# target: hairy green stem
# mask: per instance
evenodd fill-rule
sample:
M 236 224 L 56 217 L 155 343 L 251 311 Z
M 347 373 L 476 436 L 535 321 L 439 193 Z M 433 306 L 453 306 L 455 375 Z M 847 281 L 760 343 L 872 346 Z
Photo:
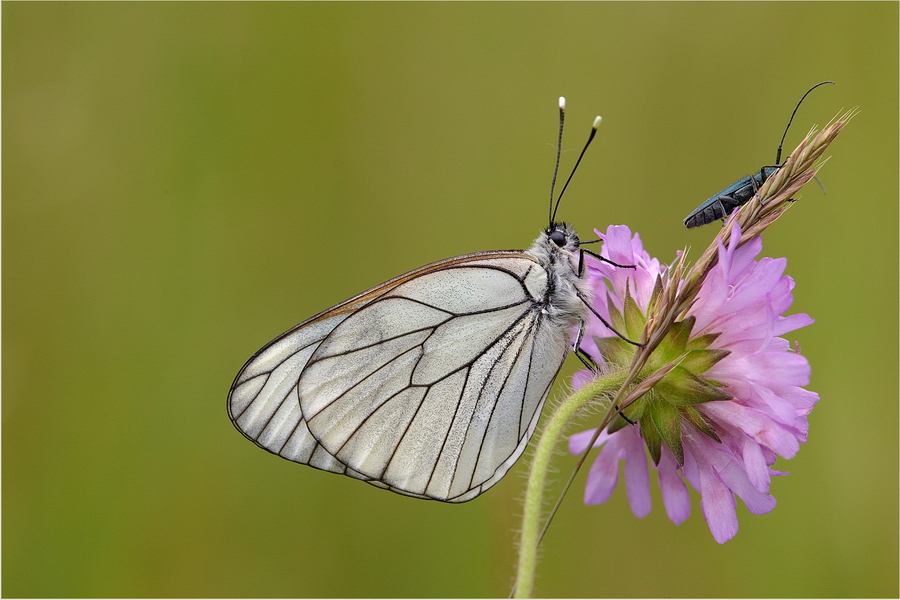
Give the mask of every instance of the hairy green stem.
M 525 501 L 517 577 L 513 597 L 518 598 L 529 598 L 533 589 L 537 557 L 537 549 L 541 539 L 540 519 L 549 466 L 554 450 L 566 427 L 583 407 L 600 399 L 607 398 L 620 387 L 626 375 L 625 370 L 616 370 L 598 377 L 574 392 L 557 407 L 544 425 L 544 429 L 536 446 L 530 469 Z

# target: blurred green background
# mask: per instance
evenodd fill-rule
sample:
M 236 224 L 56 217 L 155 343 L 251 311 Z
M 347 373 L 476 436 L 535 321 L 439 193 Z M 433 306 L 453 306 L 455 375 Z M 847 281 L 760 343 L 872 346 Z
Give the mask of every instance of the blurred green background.
M 266 4 L 2 3 L 3 147 L 2 592 L 4 596 L 506 596 L 511 585 L 527 458 L 489 493 L 463 506 L 413 500 L 287 462 L 254 447 L 233 428 L 225 412 L 225 397 L 235 373 L 260 346 L 295 323 L 383 280 L 431 261 L 477 250 L 527 247 L 546 222 L 546 197 L 554 159 L 558 95 L 570 103 L 563 171 L 570 167 L 596 113 L 605 117 L 600 133 L 567 194 L 559 215 L 589 237 L 591 229 L 624 222 L 641 234 L 650 253 L 667 262 L 685 245 L 697 256 L 715 235 L 716 225 L 687 232 L 680 221 L 700 200 L 773 160 L 778 140 L 798 97 L 818 80 L 837 80 L 807 97 L 785 145 L 792 150 L 807 130 L 856 105 L 861 111 L 827 152 L 833 157 L 820 174 L 828 193 L 813 185 L 765 238 L 765 255 L 786 257 L 797 284 L 792 312 L 807 312 L 818 322 L 794 335 L 814 367 L 811 388 L 820 394 L 807 443 L 772 486 L 779 506 L 767 516 L 751 516 L 739 502 L 740 533 L 722 547 L 711 539 L 694 494 L 694 514 L 678 528 L 667 520 L 658 495 L 649 518 L 632 517 L 621 485 L 608 505 L 583 507 L 581 475 L 543 544 L 537 591 L 542 596 L 875 596 L 898 596 L 898 4 L 894 3 L 805 3 Z M 575 462 L 561 453 L 557 463 L 562 480 Z

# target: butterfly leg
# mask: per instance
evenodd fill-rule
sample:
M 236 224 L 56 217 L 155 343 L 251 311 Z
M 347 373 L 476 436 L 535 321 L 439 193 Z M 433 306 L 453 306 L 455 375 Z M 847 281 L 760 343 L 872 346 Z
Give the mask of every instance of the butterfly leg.
M 581 248 L 579 248 L 579 256 L 578 275 L 580 278 L 583 274 L 584 260 L 584 254 L 588 254 L 599 260 L 607 263 L 619 268 L 630 268 L 635 269 L 637 265 L 621 265 L 610 260 L 592 251 Z
M 620 268 L 636 268 L 636 265 L 620 265 L 609 260 L 591 251 L 579 248 L 579 261 L 577 274 L 579 278 L 583 276 L 584 262 L 584 254 L 586 253 L 600 260 Z M 579 298 L 592 313 L 600 319 L 602 323 L 619 337 L 627 342 L 637 346 L 643 346 L 643 344 L 630 340 L 616 330 L 599 314 L 580 292 L 576 292 Z
M 645 344 L 633 341 L 623 335 L 616 330 L 607 322 L 605 318 L 600 315 L 580 292 L 576 292 L 577 295 L 589 310 L 608 328 L 619 337 L 625 341 L 633 345 L 643 347 Z
M 585 351 L 581 347 L 581 343 L 583 340 L 586 327 L 586 323 L 582 321 L 579 328 L 572 350 L 579 359 L 585 366 L 587 368 L 594 373 L 599 373 L 600 369 L 595 360 Z
M 600 367 L 590 355 L 580 347 L 583 339 L 586 327 L 586 323 L 582 321 L 574 344 L 573 351 L 586 368 L 595 374 L 600 374 Z M 637 424 L 621 412 L 618 406 L 614 406 L 616 412 L 627 422 L 632 425 Z

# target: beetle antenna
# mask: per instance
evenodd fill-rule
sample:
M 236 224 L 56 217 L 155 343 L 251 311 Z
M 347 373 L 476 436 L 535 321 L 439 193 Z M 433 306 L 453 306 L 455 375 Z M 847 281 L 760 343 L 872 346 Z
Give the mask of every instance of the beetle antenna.
M 549 207 L 548 214 L 549 218 L 549 222 L 548 226 L 552 226 L 555 213 L 553 206 L 553 200 L 555 185 L 557 178 L 561 155 L 561 151 L 565 113 L 565 97 L 559 97 L 559 129 L 557 149 L 557 155 L 551 185 Z
M 813 86 L 803 95 L 793 111 L 778 147 L 776 156 L 775 165 L 781 165 L 781 156 L 783 143 L 792 121 L 796 113 L 803 101 L 810 92 L 816 88 L 825 84 L 837 84 L 832 81 L 823 81 Z
M 560 201 L 581 161 L 586 151 L 595 137 L 601 121 L 601 117 L 597 116 L 594 120 L 589 136 L 566 182 L 563 187 L 557 200 L 551 216 L 551 225 L 555 220 L 556 214 Z

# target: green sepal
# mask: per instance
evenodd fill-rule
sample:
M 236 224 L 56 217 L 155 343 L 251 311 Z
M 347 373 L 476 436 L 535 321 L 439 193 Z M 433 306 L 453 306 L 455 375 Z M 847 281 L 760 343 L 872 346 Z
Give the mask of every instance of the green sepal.
M 687 422 L 699 431 L 716 441 L 717 443 L 721 443 L 721 440 L 700 413 L 695 408 L 688 406 L 680 408 L 682 416 L 687 420 Z
M 648 303 L 648 307 L 647 314 L 656 314 L 658 306 L 662 300 L 663 286 L 661 276 L 657 275 L 654 281 L 654 286 L 652 291 L 650 300 Z
M 607 305 L 609 316 L 610 325 L 617 331 L 623 331 L 625 328 L 625 323 L 622 314 L 615 305 L 608 291 L 607 296 Z
M 689 340 L 691 328 L 693 324 L 693 316 L 688 319 L 673 323 L 665 337 L 656 350 L 651 359 L 655 365 L 661 365 L 676 361 L 685 353 L 687 344 Z
M 613 433 L 627 426 L 631 426 L 635 423 L 639 422 L 644 413 L 647 403 L 639 400 L 635 402 L 626 408 L 618 412 L 611 422 L 607 429 L 608 433 Z M 622 415 L 628 418 L 627 421 Z
M 650 419 L 654 427 L 663 441 L 675 457 L 679 465 L 684 465 L 684 452 L 681 443 L 681 416 L 677 407 L 665 401 L 653 401 L 650 413 Z M 654 458 L 654 464 L 659 464 L 659 450 Z
M 648 419 L 639 421 L 642 436 L 653 461 L 655 465 L 658 465 L 661 457 L 661 445 L 662 439 L 656 426 Z
M 717 332 L 696 336 L 690 340 L 687 345 L 687 350 L 705 349 L 721 335 L 721 332 Z
M 615 337 L 602 338 L 594 337 L 593 339 L 602 357 L 609 363 L 620 366 L 629 364 L 634 353 L 634 346 L 633 346 L 621 338 Z
M 696 320 L 694 316 L 690 316 L 684 320 L 674 323 L 670 329 L 670 333 L 667 337 L 671 336 L 671 345 L 683 352 L 687 349 L 687 345 L 690 340 L 690 335 L 694 324 Z
M 639 338 L 644 327 L 645 318 L 639 307 L 630 294 L 626 292 L 626 296 L 624 300 L 624 306 L 625 328 L 626 334 L 630 339 L 635 340 Z
M 619 337 L 597 337 L 595 336 L 592 338 L 595 343 L 600 354 L 607 360 L 620 350 L 621 346 Z
M 684 406 L 713 401 L 731 400 L 732 396 L 721 389 L 710 384 L 695 375 L 690 371 L 680 366 L 676 366 L 654 386 L 654 391 L 664 398 L 666 402 L 676 406 Z
M 718 349 L 698 349 L 689 351 L 685 357 L 678 365 L 696 374 L 703 373 L 731 353 L 731 351 Z

